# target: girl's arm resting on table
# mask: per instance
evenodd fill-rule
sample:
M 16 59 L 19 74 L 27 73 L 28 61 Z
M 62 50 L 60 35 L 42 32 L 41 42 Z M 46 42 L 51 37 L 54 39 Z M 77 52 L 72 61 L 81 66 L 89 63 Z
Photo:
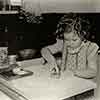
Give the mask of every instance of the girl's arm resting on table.
M 92 78 L 92 76 L 96 77 L 98 64 L 98 49 L 99 49 L 98 45 L 94 44 L 93 45 L 91 48 L 91 51 L 87 53 L 89 53 L 89 54 L 87 58 L 88 62 L 88 71 L 90 72 L 88 72 Z
M 63 50 L 62 51 L 62 55 L 61 66 L 60 67 L 61 71 L 67 70 L 66 69 L 66 65 L 67 53 L 67 46 L 64 40 Z
M 54 67 L 57 73 L 58 71 L 59 73 L 59 69 L 57 65 L 56 60 L 53 55 L 49 48 L 47 47 L 43 48 L 42 47 L 41 53 L 42 57 L 49 63 L 47 64 L 50 64 L 51 69 L 50 67 L 51 71 Z
M 93 45 L 90 50 L 89 52 L 88 50 L 88 58 L 87 56 L 88 64 L 88 68 L 93 69 L 95 71 L 97 71 L 98 63 L 98 49 L 99 49 L 98 45 L 94 44 Z
M 86 69 L 82 70 L 75 71 L 75 75 L 80 76 L 78 77 L 89 78 L 94 78 L 96 76 L 97 72 L 98 62 L 97 63 L 98 57 L 98 46 L 95 44 L 88 50 L 87 61 L 88 64 Z

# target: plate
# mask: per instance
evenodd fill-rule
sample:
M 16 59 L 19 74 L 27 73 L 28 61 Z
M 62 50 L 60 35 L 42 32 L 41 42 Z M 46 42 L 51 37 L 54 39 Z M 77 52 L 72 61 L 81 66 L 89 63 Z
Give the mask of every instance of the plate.
M 27 73 L 29 72 L 22 70 L 19 71 L 13 74 L 22 75 L 29 74 Z
M 15 73 L 11 70 L 9 71 L 3 71 L 0 73 L 0 77 L 1 77 L 7 80 L 11 80 L 20 78 L 29 76 L 35 74 L 31 71 L 22 69 L 22 70 Z

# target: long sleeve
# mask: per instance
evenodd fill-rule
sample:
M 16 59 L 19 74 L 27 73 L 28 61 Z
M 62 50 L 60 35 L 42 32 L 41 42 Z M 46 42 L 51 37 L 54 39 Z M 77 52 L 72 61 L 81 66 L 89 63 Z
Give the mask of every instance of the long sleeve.
M 97 67 L 98 63 L 97 65 L 98 54 L 98 50 L 99 48 L 97 44 L 93 43 L 92 42 L 89 46 L 87 53 L 88 67 L 89 68 L 94 69 L 92 70 L 97 70 Z
M 86 51 L 87 57 L 86 62 L 87 62 L 86 66 L 87 64 L 86 69 L 82 70 L 76 70 L 74 74 L 77 76 L 84 78 L 94 78 L 95 77 L 97 73 L 97 69 L 98 63 L 97 64 L 98 56 L 98 50 L 99 46 L 98 48 L 97 44 L 90 42 L 88 46 Z
M 50 53 L 55 54 L 59 52 L 62 52 L 63 44 L 63 40 L 57 39 L 57 42 L 55 44 L 47 46 L 47 48 L 52 52 Z
M 56 52 L 61 52 L 62 48 L 63 45 L 62 40 L 58 40 L 60 41 L 57 41 L 57 43 L 53 45 L 48 46 L 41 49 L 41 54 L 44 59 L 48 62 L 49 65 L 50 63 L 51 68 L 56 68 L 56 69 L 58 73 L 58 67 L 56 59 L 53 55 L 54 54 L 58 53 Z
M 66 68 L 66 64 L 67 54 L 67 46 L 65 42 L 65 40 L 63 45 L 62 58 L 61 65 L 61 69 L 63 72 Z
M 42 48 L 41 53 L 42 57 L 47 61 L 50 66 L 50 70 L 52 70 L 54 67 L 56 70 L 56 72 L 59 72 L 57 65 L 57 64 L 56 60 L 51 51 L 52 50 L 48 50 L 50 49 L 46 47 L 44 48 Z

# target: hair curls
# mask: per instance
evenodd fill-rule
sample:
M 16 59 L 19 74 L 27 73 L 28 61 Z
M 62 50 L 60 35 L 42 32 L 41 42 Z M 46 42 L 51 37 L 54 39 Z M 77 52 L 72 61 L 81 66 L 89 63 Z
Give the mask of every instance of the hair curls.
M 89 34 L 85 27 L 87 26 L 89 29 L 90 24 L 88 20 L 85 20 L 81 18 L 82 17 L 75 15 L 77 14 L 73 14 L 71 13 L 72 14 L 67 15 L 69 14 L 63 16 L 60 20 L 57 26 L 56 35 L 61 38 L 62 36 L 63 38 L 63 33 L 65 32 L 69 33 L 69 32 L 73 31 L 77 34 L 84 40 L 88 38 Z

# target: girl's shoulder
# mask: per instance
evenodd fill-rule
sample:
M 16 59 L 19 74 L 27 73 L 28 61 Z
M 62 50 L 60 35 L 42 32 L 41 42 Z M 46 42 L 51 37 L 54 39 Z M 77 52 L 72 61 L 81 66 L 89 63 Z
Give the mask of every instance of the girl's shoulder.
M 87 48 L 87 52 L 88 54 L 92 52 L 96 52 L 95 53 L 98 51 L 99 47 L 96 43 L 89 41 L 85 41 L 87 42 L 84 42 L 85 47 Z
M 84 46 L 88 46 L 87 47 L 92 49 L 92 48 L 96 49 L 97 48 L 98 50 L 99 47 L 95 42 L 87 41 L 83 43 L 86 45 Z

